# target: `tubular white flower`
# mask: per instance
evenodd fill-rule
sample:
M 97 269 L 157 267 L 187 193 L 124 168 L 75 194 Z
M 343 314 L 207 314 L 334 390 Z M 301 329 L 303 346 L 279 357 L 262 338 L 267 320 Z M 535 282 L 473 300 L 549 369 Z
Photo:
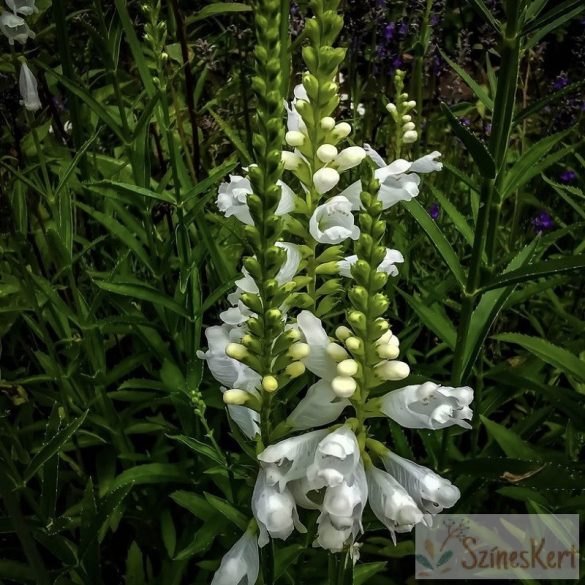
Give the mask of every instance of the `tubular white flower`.
M 276 486 L 272 486 L 267 483 L 265 471 L 260 470 L 257 478 L 252 497 L 252 510 L 260 531 L 258 539 L 258 545 L 263 548 L 269 541 L 269 537 L 286 540 L 295 528 L 300 532 L 307 532 L 300 522 L 296 508 L 296 504 L 292 493 L 286 489 L 281 492 Z
M 14 45 L 15 41 L 25 45 L 28 38 L 34 39 L 36 35 L 32 32 L 23 18 L 13 13 L 5 11 L 0 16 L 0 30 L 8 39 L 10 45 Z
M 333 487 L 340 484 L 353 473 L 360 459 L 359 447 L 354 432 L 346 426 L 342 426 L 326 436 L 317 447 L 314 460 L 307 470 L 308 479 L 315 482 L 322 487 L 324 486 Z
M 360 164 L 366 156 L 366 152 L 362 147 L 356 146 L 351 146 L 341 151 L 335 158 L 333 164 L 340 173 L 352 168 Z
M 348 400 L 339 398 L 334 392 L 328 380 L 320 380 L 311 386 L 307 391 L 306 395 L 298 404 L 286 420 L 287 424 L 294 430 L 303 430 L 328 424 L 338 419 L 344 409 L 351 404 Z
M 219 568 L 214 575 L 211 585 L 255 585 L 257 581 L 259 573 L 259 553 L 257 539 L 255 535 L 247 531 L 232 547 L 223 557 Z
M 320 547 L 331 552 L 340 552 L 344 549 L 347 542 L 350 538 L 352 532 L 351 527 L 339 529 L 334 526 L 330 517 L 330 515 L 321 513 L 318 519 L 318 534 L 316 539 L 313 544 L 314 547 Z
M 375 372 L 377 376 L 383 380 L 398 381 L 407 378 L 411 370 L 405 362 L 394 360 L 384 361 L 375 367 Z
M 418 428 L 441 429 L 455 424 L 468 430 L 472 426 L 465 420 L 472 420 L 472 411 L 469 406 L 473 399 L 473 390 L 469 387 L 454 388 L 450 387 L 444 387 L 432 382 L 427 382 L 421 385 L 411 385 L 391 392 L 382 397 L 380 410 L 387 416 L 406 428 Z
M 317 445 L 327 434 L 328 430 L 317 430 L 294 437 L 289 438 L 269 446 L 262 452 L 257 457 L 265 471 L 267 484 L 271 486 L 278 485 L 279 490 L 283 491 L 288 482 L 305 477 L 308 466 L 313 462 Z
M 352 205 L 350 201 L 344 196 L 338 195 L 330 199 L 323 204 L 317 207 L 310 220 L 309 225 L 309 230 L 313 238 L 319 243 L 332 244 L 337 244 L 349 238 L 356 240 L 360 234 L 360 229 L 355 224 L 355 219 L 351 211 Z
M 403 533 L 411 531 L 414 525 L 422 521 L 424 517 L 423 512 L 417 507 L 416 503 L 403 487 L 389 474 L 371 465 L 366 471 L 369 495 L 369 504 L 376 517 L 390 530 L 393 541 L 396 543 L 395 532 Z
M 222 183 L 219 188 L 216 202 L 219 210 L 227 217 L 235 216 L 243 223 L 247 225 L 253 225 L 253 221 L 247 203 L 247 198 L 252 192 L 251 184 L 248 178 L 237 175 L 230 175 L 230 181 Z M 276 182 L 281 188 L 281 197 L 278 205 L 274 214 L 281 216 L 291 212 L 295 207 L 295 196 L 290 187 L 281 181 Z
M 38 92 L 38 86 L 37 81 L 30 69 L 26 63 L 22 63 L 19 78 L 19 87 L 24 107 L 30 111 L 37 111 L 42 107 Z
M 406 490 L 416 503 L 419 508 L 427 513 L 434 514 L 441 513 L 443 509 L 452 507 L 460 497 L 460 490 L 448 480 L 443 478 L 433 471 L 425 467 L 401 457 L 390 451 L 381 459 L 386 469 Z
M 308 370 L 324 380 L 331 380 L 336 376 L 337 370 L 337 362 L 329 355 L 328 350 L 330 342 L 321 321 L 309 311 L 303 309 L 297 317 L 297 324 L 305 339 L 310 348 L 309 355 L 302 360 Z
M 336 186 L 340 179 L 339 173 L 334 168 L 325 167 L 316 171 L 313 176 L 313 181 L 315 188 L 320 195 L 326 193 Z
M 404 262 L 404 259 L 402 255 L 399 251 L 387 248 L 385 257 L 379 265 L 377 271 L 386 273 L 393 277 L 397 276 L 399 272 L 395 264 Z M 338 262 L 339 273 L 343 276 L 350 278 L 352 278 L 351 272 L 351 268 L 357 261 L 357 255 L 351 255 Z
M 37 11 L 35 4 L 37 0 L 6 0 L 6 5 L 16 14 L 21 14 L 25 16 L 31 15 Z

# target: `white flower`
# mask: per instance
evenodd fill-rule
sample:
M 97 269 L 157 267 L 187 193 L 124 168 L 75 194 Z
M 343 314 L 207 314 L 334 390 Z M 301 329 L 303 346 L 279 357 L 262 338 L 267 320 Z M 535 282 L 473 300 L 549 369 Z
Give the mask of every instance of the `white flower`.
M 395 532 L 410 532 L 415 525 L 423 520 L 424 516 L 413 499 L 399 483 L 389 474 L 371 465 L 366 471 L 369 495 L 369 504 L 376 517 L 390 530 L 393 539 L 396 543 Z
M 29 28 L 24 19 L 17 15 L 7 11 L 4 11 L 0 16 L 0 30 L 8 39 L 10 45 L 14 45 L 15 41 L 25 45 L 28 38 L 34 39 L 36 35 Z
M 360 229 L 355 225 L 351 202 L 345 196 L 339 195 L 330 199 L 323 204 L 317 207 L 310 220 L 309 225 L 309 230 L 312 236 L 317 242 L 327 244 L 337 244 L 349 238 L 356 240 L 360 234 Z
M 297 324 L 299 329 L 302 333 L 310 349 L 308 356 L 302 360 L 307 369 L 322 379 L 330 381 L 337 375 L 337 363 L 329 354 L 327 350 L 330 344 L 329 339 L 320 319 L 319 319 L 309 311 L 303 309 L 297 317 Z
M 7 6 L 16 14 L 21 14 L 27 16 L 32 14 L 37 11 L 35 4 L 36 0 L 6 0 Z
M 280 491 L 284 489 L 289 481 L 300 479 L 306 475 L 307 468 L 313 461 L 317 445 L 327 434 L 328 430 L 318 430 L 294 437 L 289 438 L 269 446 L 257 456 L 266 473 L 266 481 L 268 485 L 273 486 L 277 484 Z
M 242 332 L 228 325 L 207 327 L 205 334 L 208 344 L 208 350 L 204 352 L 198 351 L 196 356 L 205 360 L 214 378 L 228 388 L 253 389 L 258 387 L 260 382 L 260 376 L 249 367 L 226 355 L 226 348 L 229 343 L 234 342 Z
M 225 182 L 220 185 L 216 202 L 219 210 L 227 217 L 235 216 L 242 222 L 247 225 L 253 225 L 253 220 L 250 214 L 247 202 L 247 197 L 253 192 L 249 178 L 236 175 L 230 175 L 230 182 Z M 274 214 L 281 216 L 293 211 L 295 206 L 295 197 L 293 191 L 282 181 L 276 182 L 281 188 L 281 197 L 278 205 Z
M 450 387 L 444 387 L 432 382 L 427 382 L 421 385 L 413 385 L 392 391 L 379 399 L 381 405 L 380 410 L 387 416 L 406 428 L 418 428 L 441 429 L 455 424 L 468 429 L 472 427 L 466 420 L 472 419 L 472 412 L 469 406 L 473 399 L 473 390 L 469 387 L 454 388 Z
M 339 173 L 340 173 L 359 165 L 366 156 L 366 152 L 362 147 L 356 146 L 351 146 L 341 151 L 334 159 L 333 164 Z
M 251 532 L 246 532 L 232 547 L 223 557 L 219 568 L 214 575 L 211 585 L 255 585 L 259 574 L 259 555 L 257 539 Z
M 19 78 L 19 88 L 23 103 L 26 109 L 30 111 L 37 111 L 42 107 L 37 88 L 38 86 L 37 81 L 30 69 L 26 63 L 22 63 Z
M 406 490 L 416 503 L 419 508 L 427 513 L 434 514 L 440 513 L 443 509 L 452 507 L 460 497 L 460 490 L 448 480 L 443 478 L 431 470 L 399 456 L 389 450 L 387 454 L 382 460 L 385 468 Z
M 237 405 L 227 405 L 227 408 L 229 416 L 248 439 L 253 439 L 258 435 L 260 435 L 260 413 L 245 406 Z M 224 392 L 225 388 L 220 389 Z
M 318 485 L 332 487 L 339 485 L 353 474 L 360 458 L 360 452 L 356 437 L 352 430 L 346 426 L 342 426 L 326 436 L 318 445 L 315 454 L 314 460 L 307 470 L 308 479 L 317 483 Z
M 287 252 L 285 261 L 275 278 L 279 285 L 283 285 L 292 280 L 296 274 L 302 257 L 299 246 L 288 242 L 276 242 L 276 246 L 283 249 Z M 244 267 L 242 270 L 244 276 L 235 282 L 236 286 L 245 292 L 258 294 L 259 290 L 255 281 Z
M 290 106 L 285 100 L 284 104 L 287 111 L 287 130 L 289 131 L 306 133 L 306 126 L 300 115 L 297 111 L 296 105 L 300 99 L 308 103 L 309 99 L 307 93 L 303 85 L 300 84 L 294 87 L 294 98 Z
M 260 469 L 252 496 L 252 510 L 260 531 L 258 545 L 263 548 L 269 541 L 269 537 L 286 540 L 295 527 L 300 532 L 307 532 L 299 520 L 294 498 L 289 490 L 285 489 L 281 492 L 276 486 L 272 486 L 267 483 L 265 472 Z
M 441 171 L 443 167 L 443 163 L 436 159 L 441 158 L 441 153 L 438 151 L 433 151 L 433 152 L 420 158 L 413 162 L 410 168 L 410 172 L 423 173 L 428 173 L 437 171 Z
M 326 380 L 320 380 L 311 386 L 307 391 L 306 395 L 297 405 L 293 411 L 288 417 L 286 423 L 294 430 L 305 430 L 309 428 L 325 425 L 337 420 L 343 410 L 350 404 L 349 400 L 338 398 L 332 390 L 330 381 Z
M 368 487 L 363 464 L 360 460 L 352 474 L 341 484 L 326 489 L 321 509 L 321 514 L 318 520 L 319 528 L 316 544 L 333 552 L 340 552 L 347 544 L 348 539 L 354 540 L 362 529 L 362 514 L 366 504 L 368 495 Z
M 336 186 L 340 179 L 340 176 L 337 170 L 327 167 L 323 167 L 315 172 L 313 176 L 313 181 L 316 191 L 320 194 L 326 193 Z
M 394 264 L 404 262 L 404 259 L 402 255 L 399 251 L 387 248 L 386 253 L 384 258 L 377 268 L 377 272 L 384 272 L 394 277 L 398 275 L 398 269 Z M 351 278 L 351 267 L 357 262 L 357 255 L 351 255 L 338 262 L 339 273 L 343 276 Z

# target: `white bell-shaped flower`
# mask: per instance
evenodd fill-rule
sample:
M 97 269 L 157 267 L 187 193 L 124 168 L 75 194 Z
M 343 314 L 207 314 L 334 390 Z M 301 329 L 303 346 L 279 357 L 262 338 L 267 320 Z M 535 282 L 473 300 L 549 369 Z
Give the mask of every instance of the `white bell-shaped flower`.
M 362 147 L 356 146 L 351 146 L 344 149 L 334 158 L 333 165 L 339 173 L 341 173 L 358 165 L 363 161 L 366 156 L 366 152 Z
M 303 430 L 328 424 L 338 419 L 344 409 L 350 405 L 350 401 L 346 399 L 340 398 L 334 393 L 329 380 L 320 380 L 311 386 L 307 391 L 306 395 L 297 405 L 286 421 L 289 426 L 294 430 Z
M 337 170 L 329 167 L 323 167 L 315 172 L 313 175 L 313 182 L 317 193 L 324 194 L 328 192 L 336 186 L 340 180 L 340 176 Z
M 392 537 L 395 543 L 395 532 L 410 532 L 415 525 L 423 520 L 424 514 L 417 506 L 413 499 L 394 477 L 388 473 L 370 465 L 366 471 L 369 494 L 369 504 L 376 517 L 390 530 Z
M 281 492 L 277 486 L 267 484 L 265 470 L 260 470 L 254 489 L 252 497 L 252 510 L 260 531 L 258 545 L 263 548 L 269 541 L 269 537 L 285 540 L 289 537 L 295 527 L 299 532 L 307 532 L 300 522 L 296 508 L 296 504 L 293 496 L 289 490 L 285 489 Z
M 275 278 L 279 285 L 285 284 L 293 279 L 297 272 L 302 256 L 299 246 L 295 244 L 287 242 L 276 242 L 276 246 L 286 250 L 286 258 Z M 258 294 L 259 290 L 255 281 L 244 267 L 242 270 L 244 276 L 235 282 L 236 286 L 245 292 Z
M 267 484 L 271 486 L 278 485 L 280 492 L 284 489 L 288 482 L 305 477 L 308 466 L 313 462 L 317 445 L 327 434 L 328 430 L 318 430 L 294 437 L 289 438 L 269 446 L 257 456 L 265 471 Z
M 398 269 L 394 264 L 404 262 L 404 258 L 399 251 L 387 248 L 386 253 L 384 258 L 377 268 L 377 272 L 384 272 L 394 277 L 398 275 Z M 351 268 L 357 261 L 357 255 L 351 255 L 338 262 L 339 273 L 343 276 L 350 278 L 352 277 L 351 272 Z
M 339 195 L 333 197 L 321 205 L 317 207 L 310 219 L 309 226 L 310 233 L 317 242 L 327 244 L 336 244 L 340 243 L 348 238 L 355 240 L 359 237 L 360 231 L 359 227 L 355 225 L 355 221 L 352 211 L 352 204 L 346 197 Z
M 443 478 L 433 471 L 427 468 L 402 457 L 388 450 L 388 454 L 381 459 L 386 469 L 406 490 L 416 503 L 419 508 L 425 512 L 432 514 L 441 513 L 443 509 L 452 507 L 460 497 L 460 490 L 448 480 Z
M 323 486 L 319 483 L 310 480 L 305 476 L 297 480 L 292 481 L 287 484 L 287 488 L 292 493 L 297 505 L 305 509 L 316 510 L 321 508 L 324 494 Z
M 254 534 L 248 531 L 241 537 L 223 557 L 219 568 L 214 575 L 211 585 L 255 585 L 257 581 L 259 573 L 259 554 L 257 538 Z
M 343 551 L 352 536 L 352 531 L 351 527 L 342 528 L 338 528 L 333 525 L 331 517 L 327 514 L 321 514 L 318 519 L 318 532 L 317 537 L 313 544 L 314 547 L 320 547 L 334 553 Z
M 247 197 L 253 192 L 251 184 L 248 178 L 237 175 L 229 175 L 230 182 L 224 182 L 220 185 L 216 202 L 219 210 L 227 217 L 235 216 L 243 223 L 247 225 L 253 225 L 253 220 L 250 214 L 247 202 Z M 294 210 L 295 204 L 295 197 L 293 191 L 282 181 L 276 182 L 281 188 L 281 198 L 274 214 L 281 216 L 289 213 Z
M 23 18 L 11 12 L 5 11 L 0 14 L 0 30 L 8 39 L 10 45 L 14 45 L 15 41 L 25 45 L 28 38 L 34 39 L 36 35 L 32 32 Z
M 472 419 L 472 411 L 469 406 L 473 399 L 473 390 L 469 387 L 454 388 L 450 387 L 444 387 L 432 382 L 427 382 L 421 385 L 413 385 L 392 391 L 380 398 L 380 409 L 385 415 L 406 428 L 442 429 L 455 424 L 467 429 L 472 427 L 467 421 Z
M 10 10 L 11 10 L 16 14 L 21 14 L 25 16 L 31 15 L 37 11 L 35 4 L 37 0 L 6 0 L 6 4 Z
M 331 343 L 320 319 L 307 310 L 302 310 L 297 317 L 297 323 L 298 327 L 310 349 L 308 356 L 302 360 L 307 369 L 319 377 L 325 380 L 332 380 L 337 374 L 337 362 L 329 354 L 327 349 Z
M 323 486 L 332 487 L 339 485 L 353 474 L 360 459 L 359 445 L 353 432 L 348 426 L 342 426 L 329 434 L 318 444 L 313 462 L 307 469 L 307 478 Z
M 37 111 L 42 107 L 38 92 L 38 86 L 36 78 L 26 63 L 22 63 L 19 78 L 19 88 L 22 99 L 22 102 L 25 108 L 29 111 Z

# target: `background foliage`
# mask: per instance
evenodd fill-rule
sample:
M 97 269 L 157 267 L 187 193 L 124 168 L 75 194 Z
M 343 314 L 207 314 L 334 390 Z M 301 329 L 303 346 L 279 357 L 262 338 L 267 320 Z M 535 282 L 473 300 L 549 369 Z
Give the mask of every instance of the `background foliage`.
M 250 162 L 254 109 L 249 82 L 254 63 L 250 5 L 240 3 L 91 1 L 38 0 L 38 13 L 26 19 L 38 37 L 12 52 L 2 37 L 0 68 L 0 350 L 0 582 L 50 584 L 208 584 L 221 556 L 246 524 L 255 466 L 250 448 L 225 417 L 220 392 L 195 355 L 205 325 L 214 323 L 233 282 L 243 245 L 237 220 L 224 221 L 213 204 L 219 182 L 231 171 Z M 511 21 L 497 1 L 346 1 L 342 46 L 348 46 L 340 116 L 356 126 L 356 143 L 368 142 L 384 152 L 390 133 L 386 110 L 394 69 L 404 68 L 425 123 L 421 151 L 440 150 L 446 163 L 444 171 L 425 183 L 420 197 L 392 214 L 388 245 L 403 251 L 406 261 L 393 284 L 391 318 L 413 370 L 412 379 L 467 380 L 476 390 L 472 433 L 404 431 L 384 419 L 376 433 L 400 454 L 429 465 L 461 486 L 460 512 L 579 512 L 584 510 L 585 368 L 583 280 L 585 153 L 583 142 L 585 35 L 584 7 L 577 1 L 520 3 L 532 12 L 521 33 L 519 77 L 509 92 L 511 135 L 492 138 L 492 116 L 506 72 L 500 22 Z M 413 538 L 403 534 L 397 547 L 370 517 L 355 583 L 402 584 L 412 577 Z M 277 546 L 278 583 L 320 583 L 326 570 L 308 532 L 305 542 Z M 38 79 L 43 109 L 32 115 L 19 104 L 16 55 L 25 55 Z M 481 223 L 482 189 L 492 180 L 494 164 L 501 168 L 487 247 L 474 259 Z M 290 5 L 291 71 L 299 71 L 305 3 Z M 464 339 L 456 330 L 467 317 L 469 326 Z

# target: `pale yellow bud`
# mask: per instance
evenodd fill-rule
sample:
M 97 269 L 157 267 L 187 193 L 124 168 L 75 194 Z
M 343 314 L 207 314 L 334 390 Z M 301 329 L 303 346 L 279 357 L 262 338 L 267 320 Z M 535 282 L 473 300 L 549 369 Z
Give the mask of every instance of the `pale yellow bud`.
M 402 116 L 402 120 L 404 123 L 411 122 L 412 120 L 412 116 L 407 114 Z
M 338 362 L 340 362 L 348 358 L 350 356 L 345 349 L 341 346 L 335 343 L 330 343 L 326 349 L 327 354 L 333 359 Z
M 345 376 L 336 376 L 332 381 L 332 388 L 337 397 L 348 398 L 352 396 L 355 392 L 357 388 L 357 383 L 353 378 Z
M 362 347 L 362 341 L 358 338 L 353 336 L 346 339 L 345 342 L 346 348 L 353 352 L 361 351 Z
M 269 392 L 270 393 L 275 392 L 278 388 L 278 381 L 273 375 L 268 375 L 263 377 L 261 382 L 262 388 L 265 392 Z
M 249 393 L 243 390 L 239 389 L 228 389 L 223 394 L 223 400 L 225 404 L 230 405 L 243 405 L 247 402 L 250 397 Z
M 285 372 L 292 378 L 296 378 L 304 374 L 305 370 L 305 365 L 301 362 L 297 361 L 293 362 L 286 367 Z
M 338 149 L 334 145 L 328 144 L 322 144 L 317 150 L 316 154 L 320 161 L 324 163 L 331 162 L 336 157 L 338 153 Z
M 389 343 L 387 344 L 377 345 L 376 351 L 379 357 L 383 359 L 390 360 L 397 358 L 400 352 L 399 348 L 395 345 Z
M 391 102 L 392 103 L 388 103 L 386 107 L 387 111 L 392 114 L 396 113 L 397 109 L 395 104 Z
M 310 352 L 310 348 L 308 344 L 299 342 L 292 344 L 289 350 L 289 355 L 295 360 L 299 360 L 304 358 L 308 356 Z
M 298 131 L 288 131 L 285 136 L 285 140 L 287 144 L 293 147 L 298 147 L 303 145 L 306 139 L 305 135 Z
M 406 132 L 405 132 L 403 136 L 403 142 L 407 144 L 415 143 L 418 138 L 418 133 L 414 130 L 410 130 Z
M 403 131 L 406 132 L 412 130 L 414 130 L 416 126 L 415 125 L 413 122 L 408 122 L 403 125 Z
M 333 133 L 336 138 L 340 140 L 348 136 L 351 132 L 351 126 L 345 122 L 341 122 L 334 127 Z
M 328 131 L 332 130 L 335 126 L 335 122 L 334 118 L 330 117 L 325 117 L 321 119 L 320 124 L 322 129 L 326 131 Z
M 340 362 L 337 366 L 337 372 L 339 376 L 347 376 L 351 377 L 356 375 L 359 367 L 357 362 L 352 359 L 347 359 Z
M 248 355 L 248 350 L 244 345 L 237 343 L 229 343 L 226 347 L 225 352 L 228 357 L 238 360 L 242 360 L 244 358 Z
M 384 380 L 394 381 L 398 381 L 408 377 L 410 370 L 409 366 L 405 363 L 400 361 L 385 361 L 375 367 L 375 372 L 378 377 Z
M 337 328 L 335 332 L 336 337 L 341 341 L 345 341 L 348 337 L 352 336 L 352 331 L 347 327 L 342 325 L 338 327 Z

